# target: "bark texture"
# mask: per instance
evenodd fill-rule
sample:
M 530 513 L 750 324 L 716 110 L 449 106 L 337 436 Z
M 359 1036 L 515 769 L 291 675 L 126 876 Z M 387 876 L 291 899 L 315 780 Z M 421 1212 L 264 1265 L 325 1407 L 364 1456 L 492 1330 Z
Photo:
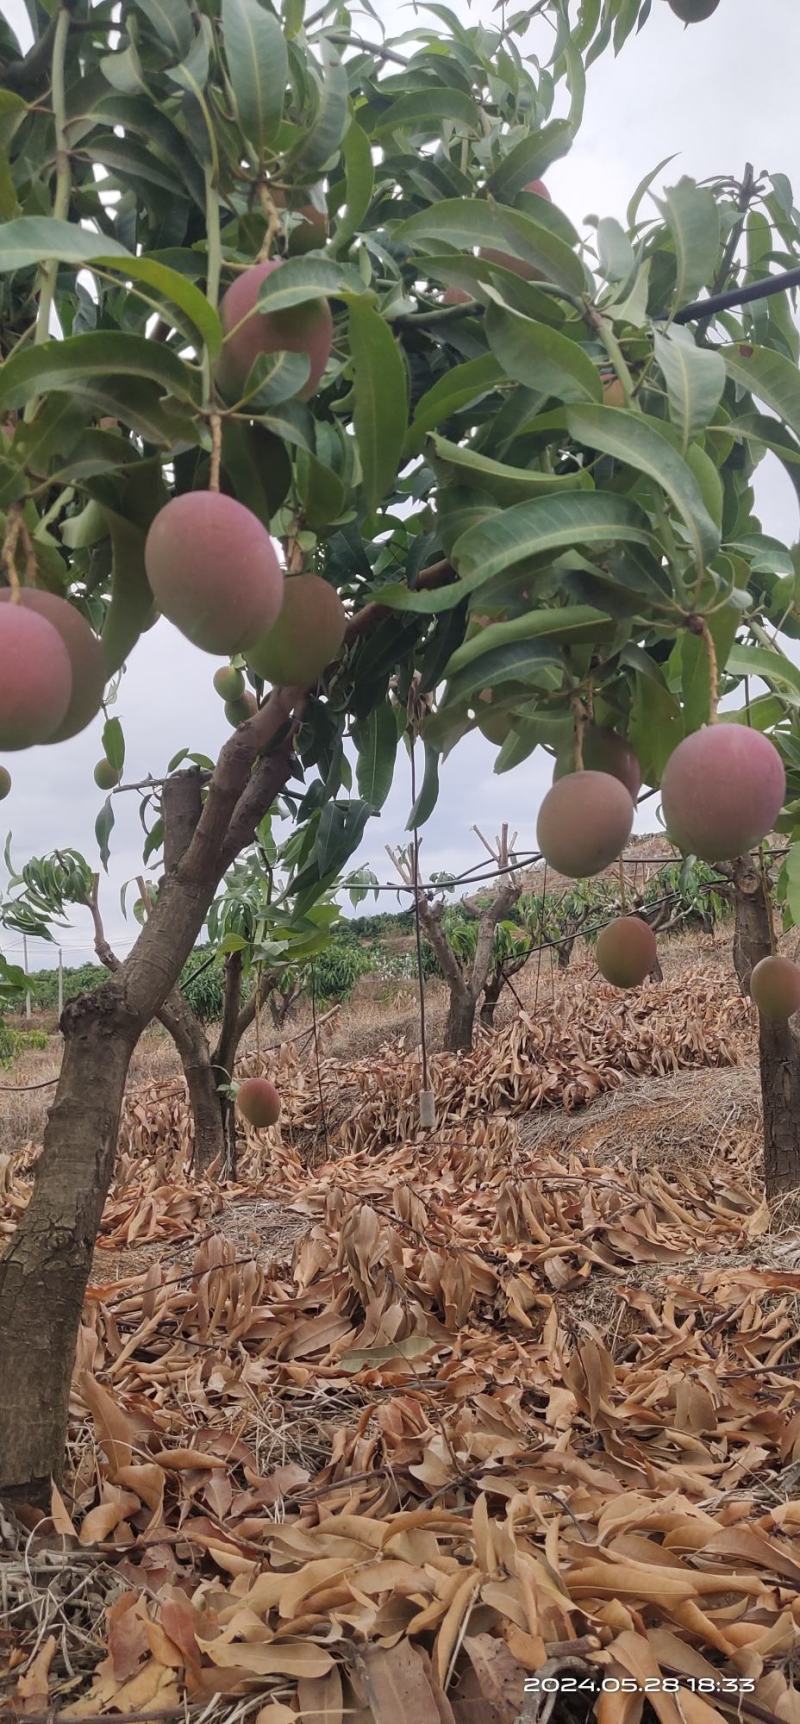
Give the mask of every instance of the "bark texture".
M 278 690 L 254 718 L 237 729 L 221 753 L 199 820 L 184 853 L 166 874 L 159 895 L 131 953 L 105 985 L 68 1003 L 63 1015 L 64 1057 L 54 1104 L 50 1110 L 32 1199 L 0 1266 L 0 1495 L 7 1500 L 48 1501 L 50 1477 L 62 1478 L 69 1392 L 79 1320 L 97 1232 L 113 1169 L 121 1104 L 131 1053 L 143 1029 L 168 999 L 202 926 L 217 885 L 288 778 L 292 768 L 291 713 L 301 691 Z
M 800 1037 L 793 1022 L 770 1022 L 759 1015 L 759 1057 L 763 1120 L 765 1189 L 768 1201 L 800 1188 Z M 773 951 L 772 920 L 769 888 L 756 859 L 743 855 L 733 865 L 735 907 L 734 963 L 743 993 L 748 991 L 752 968 Z
M 511 874 L 502 881 L 494 898 L 480 909 L 475 953 L 471 961 L 462 961 L 451 948 L 442 920 L 443 907 L 419 895 L 420 918 L 427 937 L 435 953 L 449 990 L 449 1004 L 445 1030 L 444 1047 L 449 1052 L 469 1051 L 473 1046 L 475 1019 L 479 1000 L 489 977 L 492 964 L 495 931 L 499 922 L 505 918 L 520 896 L 521 884 Z M 502 981 L 491 1004 L 492 1014 L 502 986 Z

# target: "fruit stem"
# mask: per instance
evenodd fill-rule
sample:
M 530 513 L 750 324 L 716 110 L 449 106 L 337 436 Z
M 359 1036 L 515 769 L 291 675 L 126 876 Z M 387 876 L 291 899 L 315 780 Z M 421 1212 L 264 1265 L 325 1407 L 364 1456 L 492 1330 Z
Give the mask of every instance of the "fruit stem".
M 709 724 L 714 724 L 717 720 L 717 709 L 719 694 L 719 679 L 717 655 L 714 640 L 706 619 L 702 617 L 700 630 L 708 659 L 709 683 Z
M 205 204 L 207 239 L 207 264 L 206 297 L 212 308 L 216 310 L 218 304 L 222 257 L 221 250 L 220 211 L 216 183 L 216 176 L 210 165 L 205 168 Z M 206 406 L 213 404 L 213 390 L 211 357 L 206 345 L 203 355 L 203 381 Z
M 52 213 L 54 219 L 63 221 L 68 218 L 71 187 L 71 169 L 66 134 L 65 71 L 66 44 L 70 25 L 70 12 L 63 5 L 59 12 L 54 33 L 51 79 L 51 99 L 55 131 L 55 154 L 56 176 Z M 58 273 L 58 260 L 51 257 L 40 265 L 40 296 L 33 344 L 40 344 L 49 338 L 49 326 Z
M 270 188 L 263 179 L 258 186 L 259 199 L 266 222 L 264 237 L 255 260 L 257 264 L 269 259 L 274 238 L 279 229 L 280 223 L 280 215 L 272 197 Z
M 579 695 L 573 699 L 572 706 L 574 724 L 575 746 L 575 771 L 584 771 L 583 749 L 584 735 L 588 716 L 586 707 Z
M 210 413 L 209 420 L 212 446 L 209 479 L 209 491 L 218 492 L 220 487 L 220 474 L 222 447 L 222 420 L 219 413 Z
M 21 544 L 25 559 L 25 582 L 29 585 L 35 585 L 37 572 L 36 558 L 32 540 L 23 516 L 21 503 L 13 503 L 8 510 L 0 560 L 11 592 L 11 603 L 20 602 L 21 585 L 17 568 L 17 546 Z

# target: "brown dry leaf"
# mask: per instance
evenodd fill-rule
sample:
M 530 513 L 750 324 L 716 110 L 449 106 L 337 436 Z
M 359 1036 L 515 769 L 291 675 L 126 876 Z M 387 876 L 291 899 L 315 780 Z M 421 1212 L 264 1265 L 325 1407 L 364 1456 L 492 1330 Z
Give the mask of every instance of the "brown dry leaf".
M 15 1709 L 23 1715 L 28 1712 L 40 1712 L 48 1699 L 49 1691 L 49 1671 L 58 1644 L 55 1635 L 49 1635 L 43 1643 L 23 1674 L 18 1679 L 14 1693 Z
M 364 1686 L 374 1724 L 399 1724 L 399 1720 L 413 1720 L 413 1724 L 442 1724 L 442 1713 L 436 1699 L 431 1676 L 417 1650 L 406 1640 L 389 1649 L 371 1647 L 356 1655 L 356 1668 Z
M 310 1724 L 343 1724 L 343 1693 L 341 1676 L 338 1667 L 334 1666 L 325 1676 L 314 1678 L 301 1678 L 298 1684 L 298 1702 L 301 1717 L 306 1717 Z
M 218 1639 L 209 1641 L 197 1636 L 197 1643 L 200 1650 L 208 1655 L 214 1665 L 224 1669 L 234 1669 L 253 1676 L 279 1675 L 317 1677 L 325 1675 L 334 1662 L 331 1656 L 325 1649 L 308 1641 L 304 1642 L 276 1641 L 266 1644 L 238 1642 L 234 1644 Z
M 86 1371 L 80 1374 L 79 1383 L 80 1393 L 91 1413 L 100 1442 L 107 1456 L 112 1475 L 118 1468 L 131 1464 L 132 1450 L 137 1438 L 135 1425 L 115 1398 L 102 1386 L 90 1372 Z
M 63 1498 L 54 1481 L 51 1485 L 51 1502 L 50 1517 L 52 1521 L 54 1531 L 62 1537 L 77 1537 L 77 1530 L 70 1516 Z

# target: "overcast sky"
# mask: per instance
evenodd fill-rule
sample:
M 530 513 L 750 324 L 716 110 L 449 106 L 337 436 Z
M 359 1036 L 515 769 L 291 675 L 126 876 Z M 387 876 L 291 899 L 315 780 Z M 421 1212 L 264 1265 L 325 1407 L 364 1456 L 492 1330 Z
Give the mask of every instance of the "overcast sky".
M 699 178 L 718 173 L 739 175 L 748 159 L 756 169 L 786 172 L 797 187 L 800 176 L 796 81 L 800 47 L 799 0 L 723 0 L 712 20 L 685 31 L 664 0 L 653 0 L 652 16 L 640 35 L 629 40 L 616 63 L 608 52 L 590 69 L 584 126 L 569 157 L 552 168 L 546 177 L 554 198 L 579 228 L 586 214 L 624 218 L 628 197 L 644 173 L 671 152 L 680 151 L 665 175 L 670 184 L 683 172 Z M 124 725 L 127 743 L 126 781 L 162 773 L 170 756 L 184 745 L 215 755 L 229 731 L 210 683 L 216 661 L 191 647 L 170 625 L 161 620 L 133 653 L 116 709 Z M 471 832 L 473 821 L 492 834 L 505 818 L 518 830 L 520 850 L 534 848 L 536 812 L 552 776 L 550 764 L 541 753 L 502 778 L 493 774 L 494 750 L 477 735 L 465 739 L 443 766 L 439 806 L 425 828 L 422 856 L 426 873 L 439 868 L 462 869 L 480 861 L 481 850 Z M 0 832 L 12 831 L 15 860 L 61 845 L 77 846 L 97 865 L 94 822 L 103 799 L 92 780 L 92 769 L 101 752 L 101 719 L 69 743 L 9 757 L 15 787 L 0 809 Z M 136 925 L 123 919 L 119 903 L 120 886 L 141 869 L 141 835 L 135 794 L 115 797 L 116 825 L 104 901 L 107 931 L 121 953 L 133 943 Z M 383 845 L 402 842 L 410 802 L 407 757 L 400 752 L 395 785 L 380 818 L 372 821 L 357 860 L 369 863 L 383 881 L 392 876 Z M 758 495 L 765 529 L 791 544 L 797 539 L 797 499 L 777 464 L 764 471 Z M 63 936 L 64 963 L 79 963 L 92 954 L 84 923 L 79 919 Z M 493 22 L 493 0 L 450 0 L 464 20 Z M 4 12 L 26 42 L 29 38 L 21 0 L 5 0 Z M 377 6 L 388 27 L 408 28 L 407 9 Z M 52 963 L 52 949 L 30 943 L 30 967 Z M 0 947 L 8 957 L 22 957 L 18 937 L 3 935 Z M 383 894 L 381 908 L 394 908 L 394 900 Z

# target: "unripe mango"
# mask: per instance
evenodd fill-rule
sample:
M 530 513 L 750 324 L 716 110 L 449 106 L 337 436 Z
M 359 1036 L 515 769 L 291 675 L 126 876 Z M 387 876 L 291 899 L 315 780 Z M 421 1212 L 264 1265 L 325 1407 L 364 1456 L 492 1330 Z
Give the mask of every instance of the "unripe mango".
M 252 644 L 277 619 L 283 597 L 283 576 L 271 538 L 257 517 L 237 500 L 218 492 L 200 491 L 176 495 L 155 516 L 145 542 L 145 563 L 148 579 L 161 612 L 196 646 L 216 655 L 237 653 Z
M 213 686 L 218 695 L 226 702 L 239 701 L 245 693 L 245 680 L 241 671 L 233 666 L 225 666 L 218 669 L 215 673 L 213 679 Z
M 257 1129 L 263 1129 L 276 1124 L 280 1115 L 280 1100 L 278 1092 L 274 1085 L 267 1079 L 252 1077 L 245 1080 L 239 1085 L 236 1096 L 236 1106 L 244 1118 Z
M 318 299 L 273 312 L 261 313 L 254 310 L 262 284 L 281 266 L 280 260 L 265 260 L 238 275 L 223 297 L 220 310 L 225 339 L 217 368 L 217 380 L 227 397 L 235 397 L 243 388 L 252 365 L 258 354 L 282 351 L 307 353 L 310 365 L 309 378 L 298 394 L 303 401 L 314 394 L 329 359 L 333 337 L 333 321 L 327 299 Z
M 674 14 L 682 21 L 688 24 L 703 21 L 711 17 L 717 8 L 720 0 L 667 0 Z
M 235 727 L 253 717 L 258 709 L 257 702 L 254 694 L 250 691 L 246 691 L 239 699 L 232 701 L 226 701 L 224 708 L 225 715 L 231 725 Z
M 570 878 L 585 878 L 599 873 L 619 856 L 631 833 L 635 811 L 631 795 L 618 779 L 606 773 L 584 770 L 570 774 L 556 782 L 547 793 L 540 808 L 537 825 L 537 841 L 542 854 L 549 866 Z
M 668 836 L 685 853 L 709 862 L 730 860 L 752 849 L 773 827 L 785 800 L 786 782 L 782 760 L 772 742 L 760 732 L 741 724 L 721 722 L 708 726 L 685 738 L 668 759 L 661 785 L 662 808 Z
M 641 918 L 634 916 L 621 916 L 601 930 L 596 941 L 596 955 L 598 967 L 605 980 L 619 988 L 638 987 L 653 970 L 657 961 L 657 946 L 654 932 Z
M 105 660 L 102 645 L 81 613 L 65 599 L 42 589 L 26 587 L 20 591 L 20 602 L 27 608 L 38 613 L 55 628 L 65 647 L 71 664 L 72 688 L 66 715 L 47 741 L 54 742 L 65 740 L 81 732 L 97 714 L 101 704 L 106 678 Z M 9 603 L 10 589 L 1 589 L 0 602 Z
M 765 958 L 755 965 L 751 974 L 749 992 L 762 1017 L 770 1021 L 785 1021 L 800 1009 L 800 967 L 786 957 L 775 955 Z
M 69 654 L 60 635 L 46 618 L 22 602 L 0 605 L 0 747 L 9 750 L 23 749 L 50 740 L 65 720 L 72 695 L 72 673 Z
M 100 789 L 110 791 L 119 783 L 122 776 L 121 770 L 115 768 L 107 758 L 103 758 L 96 764 L 93 774 L 95 782 Z
M 5 767 L 0 766 L 0 801 L 5 799 L 9 795 L 12 784 L 11 775 Z
M 337 592 L 328 582 L 313 573 L 290 577 L 285 581 L 283 604 L 275 625 L 247 652 L 248 662 L 257 673 L 275 685 L 308 687 L 315 683 L 325 668 L 337 655 L 344 639 L 346 616 Z

